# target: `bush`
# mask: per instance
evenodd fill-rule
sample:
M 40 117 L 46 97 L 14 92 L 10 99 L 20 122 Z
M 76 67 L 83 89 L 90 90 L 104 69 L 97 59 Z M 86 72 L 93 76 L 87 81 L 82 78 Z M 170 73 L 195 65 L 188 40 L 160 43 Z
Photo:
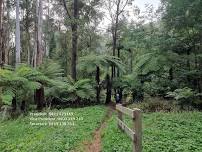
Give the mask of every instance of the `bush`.
M 179 111 L 179 108 L 173 100 L 169 101 L 159 98 L 155 97 L 157 98 L 152 98 L 150 99 L 148 98 L 143 102 L 130 105 L 131 108 L 138 108 L 145 112 L 157 112 L 161 111 L 168 112 L 175 111 Z
M 196 107 L 200 108 L 200 107 L 202 103 L 200 99 L 200 94 L 198 94 L 190 88 L 186 87 L 181 89 L 176 89 L 176 90 L 172 92 L 168 92 L 166 97 L 170 97 L 173 98 L 178 101 L 178 104 L 182 107 L 180 108 L 184 109 L 188 108 L 189 110 L 193 108 L 193 106 Z
M 177 82 L 173 80 L 174 81 L 172 81 L 165 79 L 156 79 L 158 78 L 155 79 L 150 82 L 145 82 L 144 87 L 144 89 L 146 93 L 152 96 L 165 96 L 167 92 L 172 90 L 176 89 L 175 87 L 177 86 Z

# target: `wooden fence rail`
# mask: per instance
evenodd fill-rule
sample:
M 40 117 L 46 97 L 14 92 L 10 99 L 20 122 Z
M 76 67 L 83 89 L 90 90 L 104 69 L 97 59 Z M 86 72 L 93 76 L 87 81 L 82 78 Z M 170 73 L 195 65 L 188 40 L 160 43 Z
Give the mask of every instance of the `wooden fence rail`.
M 139 109 L 133 109 L 133 110 L 122 106 L 121 104 L 117 104 L 116 107 L 117 112 L 118 110 L 118 117 L 117 119 L 118 123 L 118 127 L 126 133 L 132 140 L 133 148 L 133 152 L 141 152 L 142 150 L 142 125 L 141 110 Z M 133 127 L 131 130 L 123 121 L 123 114 L 127 115 L 131 117 L 133 121 Z

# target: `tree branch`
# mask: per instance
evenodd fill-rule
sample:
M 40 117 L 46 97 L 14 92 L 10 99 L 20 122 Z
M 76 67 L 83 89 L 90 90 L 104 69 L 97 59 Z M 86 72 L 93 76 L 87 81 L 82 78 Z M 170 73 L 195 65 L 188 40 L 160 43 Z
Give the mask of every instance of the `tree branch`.
M 63 5 L 68 17 L 70 18 L 68 19 L 72 19 L 72 18 L 66 4 L 66 2 L 67 1 L 63 0 Z
M 121 10 L 118 14 L 119 15 L 123 12 L 128 3 L 129 0 L 126 0 L 126 2 Z

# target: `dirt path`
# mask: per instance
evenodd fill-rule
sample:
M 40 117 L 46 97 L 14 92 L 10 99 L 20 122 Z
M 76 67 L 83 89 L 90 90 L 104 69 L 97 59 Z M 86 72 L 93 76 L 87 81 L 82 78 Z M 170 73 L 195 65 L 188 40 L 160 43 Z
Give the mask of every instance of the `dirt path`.
M 113 105 L 109 105 L 108 108 L 106 115 L 102 121 L 101 125 L 94 133 L 94 137 L 92 142 L 85 144 L 86 145 L 85 148 L 85 152 L 101 152 L 101 136 L 102 130 L 106 127 L 107 121 L 111 118 L 112 114 L 114 111 L 114 107 Z

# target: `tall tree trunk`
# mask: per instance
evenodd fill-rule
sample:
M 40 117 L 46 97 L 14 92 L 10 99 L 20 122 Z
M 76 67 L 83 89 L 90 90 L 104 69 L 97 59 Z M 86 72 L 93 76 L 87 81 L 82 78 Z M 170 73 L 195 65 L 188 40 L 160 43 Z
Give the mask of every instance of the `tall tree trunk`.
M 2 67 L 5 63 L 5 59 L 6 53 L 5 51 L 7 39 L 6 34 L 6 30 L 7 26 L 5 20 L 0 21 L 2 22 L 1 25 L 2 26 L 1 31 L 1 38 L 2 36 L 1 44 L 1 48 L 0 49 L 1 49 Z M 2 7 L 2 15 L 1 13 L 2 17 L 2 18 L 6 17 L 4 15 L 5 10 L 5 6 L 3 2 Z
M 202 77 L 200 77 L 199 80 L 199 87 L 198 88 L 200 94 L 202 91 Z M 202 29 L 200 32 L 200 49 L 199 47 L 200 50 L 198 51 L 202 52 Z M 199 64 L 199 71 L 202 71 L 202 61 L 200 57 Z M 201 98 L 202 100 L 202 97 Z
M 26 0 L 26 24 L 25 22 L 26 26 L 25 24 L 26 38 L 26 43 L 27 57 L 27 63 L 28 65 L 31 64 L 30 59 L 30 34 L 29 31 L 30 23 L 29 19 L 30 21 L 29 15 L 30 17 L 29 8 L 29 2 L 30 1 Z
M 107 74 L 106 78 L 107 86 L 106 99 L 105 104 L 109 104 L 111 101 L 112 87 L 112 85 L 109 74 Z
M 38 17 L 37 32 L 38 32 L 37 37 L 37 58 L 36 60 L 37 66 L 42 64 L 43 58 L 43 54 L 42 39 L 42 19 L 43 11 L 42 4 L 42 0 L 39 0 L 38 9 Z
M 0 0 L 0 67 L 1 67 L 3 63 L 2 60 L 3 60 L 2 57 L 2 52 L 3 54 L 1 47 L 2 49 L 2 31 L 3 33 L 2 26 L 2 18 L 3 14 L 2 16 L 3 12 L 3 8 L 2 10 L 3 2 L 3 0 Z
M 77 53 L 78 47 L 77 49 L 78 45 L 77 47 L 78 43 L 78 22 L 77 24 L 78 20 L 78 0 L 74 0 L 73 6 L 73 10 L 74 20 L 72 26 L 72 51 L 71 66 L 71 75 L 74 80 L 76 80 L 77 76 L 76 66 L 77 62 Z
M 16 36 L 15 40 L 16 46 L 16 53 L 15 56 L 16 54 L 15 58 L 16 58 L 15 62 L 17 66 L 21 61 L 21 57 L 20 52 L 21 54 L 20 49 L 21 51 L 20 40 L 20 18 L 19 17 L 20 15 L 19 8 L 20 10 L 19 5 L 19 0 L 16 0 Z
M 190 72 L 191 69 L 190 60 L 189 56 L 190 58 L 190 50 L 188 48 L 187 53 L 187 67 Z
M 117 69 L 117 77 L 121 76 L 120 75 L 120 71 L 121 70 Z M 118 50 L 118 58 L 120 58 L 120 50 L 122 49 L 118 48 L 117 52 Z
M 129 49 L 130 55 L 130 72 L 132 75 L 133 69 L 133 53 L 131 49 Z
M 35 21 L 34 25 L 35 35 L 33 36 L 35 36 L 34 40 L 35 38 L 34 45 L 34 49 L 32 53 L 32 66 L 35 67 L 36 67 L 37 63 L 37 55 L 38 41 L 38 27 L 37 29 L 38 21 L 38 0 L 35 0 L 36 5 L 35 6 Z
M 44 52 L 43 54 L 42 39 L 42 24 L 43 18 L 42 20 L 43 11 L 43 7 L 42 0 L 36 0 L 36 7 L 35 24 L 35 40 L 34 49 L 32 57 L 32 63 L 33 67 L 35 67 L 41 64 L 42 64 L 43 58 L 43 56 Z
M 50 29 L 49 25 L 50 17 L 50 1 L 49 0 L 47 1 L 48 5 L 48 8 L 46 16 L 47 24 L 48 33 L 46 35 L 46 43 L 45 41 L 46 45 L 45 50 L 45 55 L 48 59 L 49 57 L 49 53 L 50 55 L 49 50 L 50 48 L 49 47 L 50 43 L 49 45 L 50 34 L 49 31 L 50 33 L 49 27 Z
M 96 80 L 97 84 L 96 89 L 96 97 L 97 103 L 100 103 L 100 69 L 98 65 L 96 68 Z
M 6 12 L 7 12 L 6 16 L 7 18 L 4 26 L 5 28 L 5 44 L 4 53 L 5 51 L 4 55 L 5 54 L 4 58 L 5 64 L 9 64 L 9 59 L 10 45 L 9 47 L 10 43 L 10 39 L 11 41 L 10 34 L 10 27 L 11 29 L 10 23 L 11 25 L 10 18 L 10 5 L 8 0 L 6 3 Z
M 117 42 L 117 35 L 119 20 L 120 10 L 120 6 L 121 0 L 118 0 L 116 11 L 116 14 L 115 25 L 112 26 L 114 26 L 112 30 L 113 44 L 113 56 L 117 55 L 116 54 Z M 115 77 L 115 70 L 116 72 L 115 66 L 112 66 L 112 78 Z
M 2 18 L 3 14 L 2 16 L 3 12 L 2 8 L 3 2 L 3 0 L 0 0 L 0 68 L 3 68 L 3 57 L 2 42 L 2 30 L 3 32 L 2 27 Z M 2 93 L 2 89 L 0 86 L 0 95 Z M 1 97 L 0 100 L 0 107 L 2 103 Z

